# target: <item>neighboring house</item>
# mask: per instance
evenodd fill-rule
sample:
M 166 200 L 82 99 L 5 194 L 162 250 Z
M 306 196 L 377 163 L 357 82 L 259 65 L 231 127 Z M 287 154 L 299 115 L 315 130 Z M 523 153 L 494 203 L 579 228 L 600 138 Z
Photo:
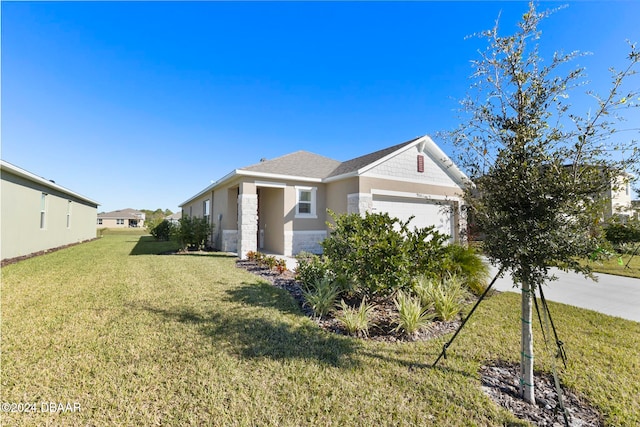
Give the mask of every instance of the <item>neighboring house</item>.
M 294 255 L 302 251 L 321 253 L 320 242 L 328 236 L 328 210 L 338 213 L 386 212 L 403 220 L 416 215 L 410 226 L 433 226 L 457 240 L 461 237 L 459 230 L 465 226 L 461 217 L 461 192 L 468 179 L 427 135 L 422 137 L 344 162 L 342 162 L 308 152 L 300 151 L 233 171 L 184 202 L 180 205 L 183 215 L 206 217 L 214 227 L 211 243 L 213 247 L 224 251 L 235 252 L 243 259 L 249 251 L 259 250 L 279 254 Z
M 16 258 L 96 238 L 95 226 L 98 203 L 90 199 L 9 163 L 1 159 L 0 167 L 1 171 L 1 236 L 0 249 L 2 261 Z
M 173 214 L 166 216 L 164 219 L 168 221 L 173 224 L 178 224 L 180 220 L 182 217 L 182 212 L 177 212 Z
M 607 202 L 604 214 L 605 219 L 618 215 L 628 217 L 633 215 L 630 179 L 631 181 L 631 175 L 627 174 L 623 174 L 618 177 L 617 182 L 613 185 L 610 186 L 603 196 Z
M 144 227 L 145 213 L 134 209 L 127 208 L 127 209 L 118 210 L 105 213 L 101 213 L 97 215 L 97 228 L 113 228 Z
M 631 213 L 632 218 L 637 219 L 635 220 L 640 220 L 640 200 L 634 200 L 630 203 L 632 204 Z

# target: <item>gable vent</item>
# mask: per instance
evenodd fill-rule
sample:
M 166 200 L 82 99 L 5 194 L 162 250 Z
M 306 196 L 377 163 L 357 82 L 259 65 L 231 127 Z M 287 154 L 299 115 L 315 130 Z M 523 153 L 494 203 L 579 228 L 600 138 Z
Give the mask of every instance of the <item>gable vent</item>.
M 424 172 L 424 156 L 422 155 L 417 155 L 417 172 L 422 173 Z

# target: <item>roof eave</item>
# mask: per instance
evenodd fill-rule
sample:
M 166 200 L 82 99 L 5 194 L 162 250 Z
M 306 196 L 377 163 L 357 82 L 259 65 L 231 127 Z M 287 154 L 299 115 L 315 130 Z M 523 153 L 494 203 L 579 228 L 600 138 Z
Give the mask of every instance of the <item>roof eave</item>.
M 1 160 L 1 168 L 13 174 L 48 187 L 59 191 L 96 206 L 100 206 L 100 203 L 87 197 L 82 195 L 41 177 L 3 160 Z
M 273 179 L 293 181 L 299 181 L 316 183 L 320 183 L 324 180 L 321 178 L 307 177 L 291 175 L 283 174 L 277 174 L 261 172 L 249 171 L 240 169 L 236 171 L 239 175 L 258 178 Z
M 205 194 L 210 191 L 227 181 L 234 177 L 238 174 L 239 170 L 236 169 L 226 175 L 217 181 L 211 184 L 190 198 L 178 205 L 180 207 L 182 207 Z

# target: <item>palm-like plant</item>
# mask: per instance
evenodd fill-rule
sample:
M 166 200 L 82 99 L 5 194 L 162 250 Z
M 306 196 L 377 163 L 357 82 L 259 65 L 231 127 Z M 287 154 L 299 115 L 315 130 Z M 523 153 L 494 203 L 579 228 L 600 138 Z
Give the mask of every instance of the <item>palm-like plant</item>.
M 411 336 L 420 330 L 428 327 L 434 315 L 423 308 L 420 298 L 416 296 L 412 296 L 401 291 L 400 290 L 397 294 L 394 302 L 398 311 L 397 327 L 394 329 L 398 331 L 403 331 L 406 335 Z
M 376 305 L 366 303 L 366 297 L 364 297 L 361 302 L 359 308 L 349 307 L 342 299 L 340 305 L 342 310 L 340 312 L 336 317 L 340 323 L 344 326 L 348 333 L 352 335 L 356 335 L 360 334 L 364 336 L 368 336 L 368 331 L 370 324 L 370 318 Z
M 313 311 L 315 315 L 322 317 L 330 313 L 335 307 L 336 300 L 340 293 L 339 287 L 332 282 L 329 278 L 326 277 L 322 279 L 315 281 L 313 286 L 305 288 L 303 291 L 303 296 L 305 300 L 305 304 L 309 306 Z

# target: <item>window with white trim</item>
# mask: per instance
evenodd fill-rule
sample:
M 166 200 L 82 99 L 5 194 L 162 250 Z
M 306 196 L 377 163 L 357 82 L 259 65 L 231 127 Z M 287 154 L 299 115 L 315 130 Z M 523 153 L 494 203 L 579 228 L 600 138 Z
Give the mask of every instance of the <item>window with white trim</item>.
M 40 221 L 40 229 L 45 229 L 46 227 L 46 212 L 47 202 L 46 197 L 47 199 L 47 193 L 41 193 L 41 200 Z
M 124 219 L 116 219 L 116 224 L 119 225 L 124 225 L 125 221 L 124 223 Z
M 206 221 L 209 222 L 210 210 L 210 200 L 208 199 L 203 202 L 203 215 Z
M 296 217 L 301 218 L 317 218 L 316 213 L 316 187 L 298 187 L 297 185 L 296 190 L 297 194 L 296 203 Z
M 102 220 L 103 222 L 102 218 L 98 218 L 97 220 L 97 224 L 100 225 L 104 224 L 103 223 Z
M 66 224 L 67 228 L 71 228 L 71 211 L 72 201 L 70 200 L 69 199 L 67 205 Z

